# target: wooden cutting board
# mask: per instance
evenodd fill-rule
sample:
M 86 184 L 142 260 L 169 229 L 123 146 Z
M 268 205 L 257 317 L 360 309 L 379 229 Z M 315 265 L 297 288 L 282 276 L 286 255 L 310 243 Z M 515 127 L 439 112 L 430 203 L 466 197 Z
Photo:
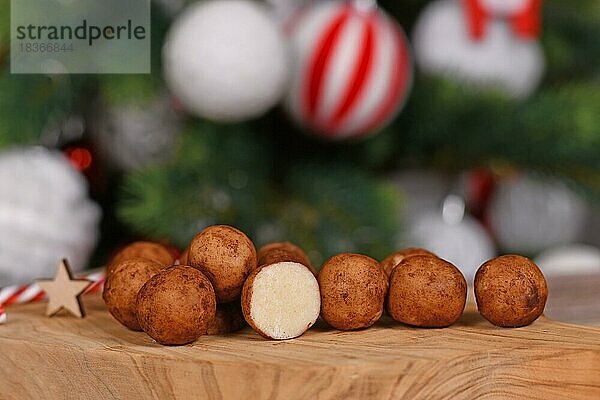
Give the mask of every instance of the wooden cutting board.
M 165 347 L 157 344 L 143 333 L 129 331 L 112 319 L 98 295 L 83 298 L 89 315 L 82 320 L 61 314 L 51 319 L 44 316 L 44 303 L 8 308 L 8 323 L 0 326 L 0 399 L 50 398 L 63 399 L 163 399 L 174 398 L 215 399 L 487 399 L 600 399 L 600 329 L 559 323 L 543 318 L 528 327 L 513 329 L 496 328 L 483 320 L 471 305 L 457 325 L 444 329 L 420 329 L 403 326 L 385 318 L 373 328 L 356 332 L 340 332 L 319 324 L 300 338 L 287 341 L 267 341 L 248 329 L 229 336 L 204 336 L 194 344 L 177 347 Z

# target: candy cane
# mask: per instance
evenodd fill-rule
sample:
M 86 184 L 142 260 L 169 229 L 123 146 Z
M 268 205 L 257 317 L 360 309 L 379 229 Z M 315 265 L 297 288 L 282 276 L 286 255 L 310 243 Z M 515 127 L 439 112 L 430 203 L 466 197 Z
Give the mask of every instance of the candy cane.
M 0 324 L 2 324 L 6 323 L 7 318 L 6 316 L 5 309 L 0 304 Z
M 27 285 L 15 285 L 4 288 L 0 288 L 0 321 L 2 320 L 3 312 L 3 306 L 7 306 L 15 304 L 21 304 L 40 301 L 46 299 L 46 293 L 35 283 Z M 86 290 L 83 294 L 92 293 L 96 293 L 102 290 L 105 279 L 105 273 L 103 268 L 83 275 L 81 278 L 89 280 L 93 282 Z

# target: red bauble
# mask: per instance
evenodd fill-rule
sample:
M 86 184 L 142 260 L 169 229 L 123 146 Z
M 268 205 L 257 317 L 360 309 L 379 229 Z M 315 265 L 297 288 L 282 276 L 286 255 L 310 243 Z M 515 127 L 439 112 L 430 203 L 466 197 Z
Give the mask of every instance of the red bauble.
M 505 0 L 463 0 L 466 18 L 469 28 L 469 32 L 472 37 L 477 40 L 482 40 L 485 35 L 485 31 L 490 21 L 495 17 L 502 17 L 507 18 L 516 36 L 525 39 L 534 39 L 538 37 L 540 32 L 540 11 L 542 0 L 513 0 L 509 2 Z
M 294 118 L 302 125 L 323 137 L 334 140 L 361 137 L 377 131 L 389 122 L 401 108 L 408 94 L 412 80 L 412 63 L 407 39 L 400 26 L 383 11 L 375 7 L 365 9 L 359 8 L 353 3 L 341 2 L 318 2 L 303 8 L 289 23 L 288 30 L 294 54 L 292 85 L 287 98 L 287 107 Z

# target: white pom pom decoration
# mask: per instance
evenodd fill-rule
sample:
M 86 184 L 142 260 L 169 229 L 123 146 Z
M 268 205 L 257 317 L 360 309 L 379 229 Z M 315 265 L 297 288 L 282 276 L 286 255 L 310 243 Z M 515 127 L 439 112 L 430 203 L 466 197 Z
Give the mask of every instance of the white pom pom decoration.
M 0 287 L 20 283 L 27 283 L 34 279 L 52 276 L 55 271 L 57 263 L 63 258 L 67 258 L 75 271 L 81 270 L 85 266 L 97 240 L 100 215 L 100 208 L 87 197 L 87 182 L 71 165 L 67 159 L 60 153 L 37 147 L 0 152 Z
M 278 103 L 286 90 L 289 78 L 289 62 L 286 41 L 275 20 L 264 5 L 254 1 L 234 0 L 201 1 L 188 7 L 173 24 L 168 34 L 163 50 L 164 73 L 167 84 L 175 96 L 189 112 L 211 120 L 233 122 L 258 117 Z
M 508 17 L 519 13 L 536 0 L 472 0 L 492 16 L 486 22 L 485 29 L 481 31 L 481 37 L 474 39 L 467 20 L 465 9 L 467 2 L 456 0 L 438 0 L 429 4 L 417 21 L 413 35 L 413 45 L 417 63 L 424 72 L 445 76 L 471 85 L 497 88 L 516 98 L 528 97 L 539 85 L 545 69 L 545 61 L 541 47 L 535 38 L 518 36 Z

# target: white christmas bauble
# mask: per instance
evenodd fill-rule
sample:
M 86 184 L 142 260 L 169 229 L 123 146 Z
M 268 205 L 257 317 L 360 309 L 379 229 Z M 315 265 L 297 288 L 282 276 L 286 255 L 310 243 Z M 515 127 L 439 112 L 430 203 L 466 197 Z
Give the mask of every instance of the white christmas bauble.
M 500 181 L 490 203 L 489 214 L 491 225 L 500 246 L 506 251 L 529 254 L 562 244 L 577 242 L 583 229 L 588 210 L 586 204 L 580 197 L 561 182 L 553 179 L 536 179 L 526 173 L 517 177 Z
M 110 106 L 99 112 L 94 128 L 99 143 L 104 156 L 116 167 L 126 170 L 136 169 L 154 165 L 167 161 L 170 157 L 182 125 L 180 118 L 173 108 L 169 96 L 161 95 L 152 100 L 147 104 L 126 104 Z
M 529 4 L 531 0 L 480 0 L 481 5 L 490 12 L 495 15 L 499 15 L 503 16 L 512 15 L 516 14 L 524 10 Z
M 97 240 L 100 215 L 100 208 L 88 198 L 85 178 L 76 171 L 61 153 L 36 147 L 0 152 L 0 287 L 18 283 L 27 283 L 34 279 L 53 276 L 58 262 L 63 258 L 67 258 L 75 271 L 81 270 L 85 266 Z
M 448 194 L 455 187 L 455 180 L 454 176 L 435 170 L 429 170 L 416 169 L 412 170 L 403 170 L 394 174 L 386 179 L 387 182 L 398 190 L 398 196 L 403 200 L 403 220 L 407 219 L 410 221 L 417 219 L 422 215 L 438 208 Z M 398 246 L 403 245 L 398 242 Z
M 544 251 L 535 258 L 535 261 L 545 275 L 565 275 L 588 274 L 600 274 L 600 249 L 593 246 L 578 244 L 570 244 L 549 249 Z
M 539 85 L 545 69 L 545 61 L 541 47 L 536 40 L 517 38 L 505 18 L 491 18 L 482 39 L 474 40 L 470 35 L 461 0 L 438 0 L 429 4 L 417 21 L 413 35 L 413 45 L 417 64 L 427 73 L 442 75 L 472 85 L 497 88 L 516 98 L 522 98 L 531 94 Z M 501 14 L 513 11 L 522 5 L 514 0 L 514 4 L 503 4 L 498 1 L 487 0 L 489 7 L 496 10 Z
M 195 3 L 182 12 L 169 31 L 163 50 L 164 75 L 169 87 L 177 98 L 188 111 L 198 116 L 217 121 L 239 121 L 260 116 L 277 103 L 287 89 L 289 65 L 288 53 L 285 39 L 265 5 L 249 0 L 213 0 Z
M 272 6 L 275 13 L 277 17 L 280 21 L 285 21 L 291 16 L 299 9 L 306 4 L 312 1 L 317 1 L 315 0 L 266 0 L 267 3 Z
M 411 246 L 426 248 L 434 253 L 439 257 L 453 263 L 463 274 L 469 284 L 473 284 L 473 278 L 479 266 L 496 255 L 494 245 L 487 231 L 478 221 L 464 214 L 464 201 L 454 196 L 448 196 L 444 202 L 444 206 L 442 212 L 435 210 L 424 213 L 413 220 L 409 227 L 409 242 Z
M 367 2 L 328 1 L 311 3 L 293 17 L 288 29 L 294 55 L 292 83 L 286 101 L 289 112 L 298 123 L 323 138 L 335 140 L 361 137 L 376 132 L 388 123 L 401 109 L 411 88 L 412 78 L 412 62 L 408 43 L 400 26 L 382 10 Z

